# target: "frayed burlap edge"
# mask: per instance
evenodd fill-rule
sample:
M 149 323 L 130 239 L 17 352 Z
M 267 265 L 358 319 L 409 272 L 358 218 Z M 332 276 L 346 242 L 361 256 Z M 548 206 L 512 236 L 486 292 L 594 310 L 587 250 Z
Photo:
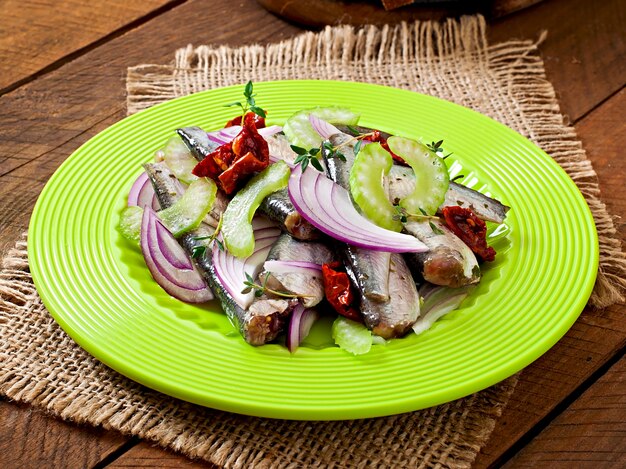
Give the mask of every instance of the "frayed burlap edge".
M 199 458 L 227 468 L 338 467 L 383 467 L 468 468 L 493 430 L 495 424 L 517 383 L 517 375 L 479 393 L 439 406 L 416 412 L 376 419 L 330 422 L 300 422 L 247 417 L 213 410 L 180 401 L 143 387 L 107 368 L 75 344 L 52 319 L 41 302 L 29 273 L 25 241 L 20 241 L 4 260 L 0 278 L 0 325 L 2 329 L 0 381 L 0 394 L 17 401 L 31 404 L 63 419 L 111 429 L 157 443 L 193 458 Z
M 598 180 L 573 127 L 564 124 L 552 85 L 546 79 L 543 62 L 538 53 L 537 44 L 531 41 L 511 41 L 491 46 L 487 45 L 485 24 L 482 17 L 465 17 L 458 21 L 449 20 L 443 24 L 428 22 L 379 27 L 369 26 L 359 29 L 348 26 L 328 27 L 320 33 L 307 33 L 280 43 L 266 46 L 254 45 L 237 48 L 200 46 L 196 48 L 189 46 L 178 51 L 173 65 L 142 65 L 127 69 L 128 113 L 133 113 L 167 100 L 203 90 L 245 82 L 249 79 L 260 81 L 288 79 L 329 79 L 368 82 L 432 94 L 474 109 L 502 122 L 528 138 L 553 157 L 575 182 L 584 196 L 593 214 L 599 237 L 600 259 L 597 280 L 589 302 L 594 307 L 602 308 L 625 300 L 626 284 L 626 259 L 612 218 L 601 200 Z
M 0 360 L 0 393 L 15 401 L 27 402 L 68 420 L 114 429 L 226 467 L 469 467 L 493 430 L 495 423 L 517 382 L 517 376 L 474 395 L 438 407 L 387 418 L 337 422 L 292 422 L 253 418 L 216 411 L 181 402 L 145 388 L 108 369 L 77 346 L 49 316 L 35 290 L 28 272 L 25 243 L 21 241 L 5 260 L 0 277 Z M 338 79 L 378 83 L 433 94 L 477 110 L 507 124 L 540 145 L 558 161 L 579 185 L 592 209 L 601 238 L 601 268 L 592 303 L 601 306 L 623 299 L 624 258 L 612 223 L 598 197 L 597 180 L 572 129 L 563 125 L 553 90 L 546 78 L 534 43 L 522 40 L 488 47 L 484 22 L 480 16 L 438 24 L 429 22 L 356 30 L 350 27 L 328 28 L 319 34 L 309 33 L 268 47 L 252 46 L 237 49 L 204 47 L 181 49 L 172 66 L 145 65 L 128 69 L 129 113 L 187 93 L 247 81 L 305 78 Z

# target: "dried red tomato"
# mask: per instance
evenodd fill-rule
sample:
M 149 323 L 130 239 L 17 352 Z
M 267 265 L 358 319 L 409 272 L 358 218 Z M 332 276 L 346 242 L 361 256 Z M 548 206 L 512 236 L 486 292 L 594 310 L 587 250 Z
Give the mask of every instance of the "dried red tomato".
M 226 170 L 219 175 L 218 179 L 225 193 L 229 194 L 236 190 L 241 180 L 252 173 L 260 171 L 266 168 L 269 165 L 258 160 L 252 152 L 248 152 L 243 157 L 239 158 Z
M 341 266 L 341 262 L 335 262 L 322 265 L 322 272 L 326 299 L 336 311 L 339 314 L 352 320 L 363 322 L 359 313 L 353 305 L 354 300 L 354 296 L 349 278 L 345 272 L 337 271 Z
M 404 159 L 391 151 L 387 143 L 387 138 L 383 137 L 380 131 L 374 130 L 371 135 L 363 139 L 365 140 L 380 143 L 383 148 L 388 152 L 389 152 L 393 159 L 400 163 L 400 164 L 408 166 Z
M 209 177 L 217 182 L 220 187 L 228 194 L 234 192 L 240 184 L 246 180 L 249 175 L 262 170 L 269 165 L 269 149 L 267 143 L 258 132 L 255 122 L 257 116 L 252 113 L 246 113 L 242 130 L 232 141 L 219 147 L 193 168 L 192 173 L 199 177 Z
M 232 151 L 232 147 L 231 142 L 220 146 L 213 152 L 205 157 L 201 162 L 196 165 L 192 171 L 193 174 L 199 177 L 209 177 L 215 181 L 224 170 L 224 163 L 227 161 L 231 161 L 236 157 Z M 228 168 L 228 164 L 226 164 L 226 168 Z
M 261 162 L 269 164 L 269 150 L 268 145 L 264 138 L 258 133 L 255 121 L 256 114 L 251 113 L 247 113 L 244 119 L 244 124 L 241 132 L 236 136 L 232 142 L 233 151 L 237 158 L 243 157 L 245 155 L 250 152 Z
M 486 240 L 486 224 L 481 220 L 469 209 L 458 206 L 445 206 L 442 211 L 446 224 L 479 258 L 485 261 L 494 261 L 496 253 L 494 249 L 488 246 Z
M 266 127 L 265 120 L 264 118 L 255 114 L 254 113 L 255 119 L 254 117 L 256 128 L 258 129 Z M 237 125 L 241 125 L 242 120 L 242 116 L 240 115 L 228 121 L 225 125 L 225 127 L 229 127 Z

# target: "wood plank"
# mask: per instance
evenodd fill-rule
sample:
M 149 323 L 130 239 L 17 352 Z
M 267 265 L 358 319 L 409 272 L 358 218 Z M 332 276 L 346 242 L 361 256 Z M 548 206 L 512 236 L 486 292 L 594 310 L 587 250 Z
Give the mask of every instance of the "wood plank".
M 106 2 L 85 2 L 81 0 L 66 0 L 58 2 L 44 2 L 32 0 L 4 0 L 0 9 L 0 91 L 40 71 L 56 61 L 151 13 L 164 5 L 178 3 L 171 0 L 110 0 Z
M 509 468 L 531 467 L 572 468 L 608 469 L 626 466 L 626 358 L 622 357 L 615 365 L 580 397 L 562 413 L 521 451 L 512 458 L 504 467 Z
M 0 400 L 0 421 L 1 425 L 0 440 L 0 468 L 39 468 L 46 467 L 81 468 L 90 467 L 118 450 L 128 439 L 115 432 L 108 432 L 102 429 L 61 422 L 31 407 Z
M 617 305 L 605 310 L 594 310 L 587 308 L 570 330 L 553 348 L 522 372 L 519 383 L 494 431 L 490 440 L 477 459 L 477 467 L 486 467 L 497 462 L 501 455 L 528 432 L 546 415 L 565 399 L 593 373 L 626 345 L 626 323 L 624 314 L 626 310 L 625 305 Z M 626 173 L 626 161 L 620 157 L 626 144 L 626 123 L 623 118 L 623 109 L 626 104 L 626 90 L 622 90 L 578 123 L 576 129 L 596 170 L 611 213 L 622 218 L 626 217 L 626 197 L 623 190 Z M 626 238 L 626 231 L 622 223 L 619 227 L 619 236 L 623 242 Z
M 489 32 L 490 42 L 499 42 L 514 38 L 530 38 L 537 39 L 542 30 L 548 30 L 548 37 L 540 47 L 548 78 L 553 84 L 557 92 L 562 112 L 575 122 L 597 104 L 622 87 L 626 81 L 626 29 L 624 25 L 626 21 L 626 3 L 622 0 L 608 0 L 600 2 L 590 2 L 586 0 L 561 1 L 557 0 L 547 0 L 526 9 L 493 22 Z
M 106 466 L 109 469 L 149 468 L 193 469 L 212 469 L 220 467 L 201 460 L 191 460 L 177 453 L 154 446 L 142 441 L 141 443 L 133 447 L 119 457 L 110 464 Z
M 145 62 L 167 63 L 171 60 L 173 50 L 190 42 L 209 42 L 234 44 L 280 40 L 295 33 L 298 29 L 282 22 L 261 10 L 253 0 L 246 0 L 233 5 L 221 0 L 212 7 L 212 19 L 197 14 L 200 2 L 192 1 L 95 50 L 19 89 L 0 98 L 0 119 L 4 131 L 0 135 L 0 154 L 16 165 L 0 179 L 0 244 L 10 245 L 26 227 L 28 220 L 26 214 L 32 206 L 43 184 L 61 162 L 84 141 L 123 115 L 124 84 L 121 79 L 127 66 Z M 532 371 L 521 392 L 516 392 L 517 414 L 507 414 L 509 427 L 516 423 L 511 418 L 531 416 L 536 421 L 573 389 L 610 357 L 623 341 L 623 310 L 616 308 L 600 314 L 585 313 L 583 321 Z M 608 193 L 613 201 L 624 187 L 617 182 L 626 172 L 616 155 L 607 155 L 614 167 L 607 175 Z M 522 427 L 506 428 L 499 427 L 494 437 L 501 437 L 510 443 L 526 430 Z M 562 76 L 563 81 L 554 85 L 566 94 L 575 92 L 566 85 L 573 77 Z M 575 377 L 564 383 L 565 391 L 560 393 L 561 374 L 569 374 L 574 369 Z M 542 401 L 528 412 L 520 407 L 533 405 L 537 386 Z M 624 206 L 618 200 L 613 212 L 625 215 Z M 606 142 L 592 139 L 588 144 L 600 147 Z M 537 382 L 552 386 L 549 392 L 541 392 L 541 385 Z M 226 22 L 214 22 L 213 17 L 234 18 Z M 598 103 L 587 101 L 585 113 Z M 623 137 L 617 135 L 615 144 L 624 145 Z M 598 53 L 613 53 L 594 49 L 591 42 L 588 47 Z M 163 31 L 176 31 L 175 39 Z M 568 50 L 554 52 L 564 57 Z M 571 21 L 582 21 L 581 17 L 573 17 Z M 563 19 L 554 17 L 557 24 Z M 206 31 L 212 31 L 209 40 Z M 51 424 L 49 432 L 56 431 Z
M 0 253 L 11 247 L 27 228 L 30 213 L 39 193 L 50 176 L 67 156 L 92 136 L 125 116 L 125 84 L 123 79 L 127 67 L 141 63 L 169 63 L 175 49 L 194 43 L 213 41 L 220 44 L 266 43 L 292 36 L 300 29 L 283 22 L 264 10 L 253 0 L 246 0 L 233 4 L 226 0 L 218 0 L 211 5 L 211 15 L 199 15 L 198 11 L 206 11 L 206 3 L 199 1 L 189 2 L 102 46 L 50 73 L 0 98 L 0 156 L 4 158 L 0 164 Z M 50 456 L 22 433 L 14 433 L 10 425 L 0 425 L 0 438 L 5 448 L 24 446 L 25 450 L 14 460 L 24 467 L 87 467 L 92 465 L 91 452 L 96 460 L 110 453 L 93 449 L 111 440 L 129 441 L 115 432 L 90 433 L 83 427 L 78 427 L 38 413 L 36 422 L 29 424 L 38 428 L 31 432 L 45 434 L 47 441 L 72 442 L 84 437 L 89 443 L 74 444 L 72 448 L 58 444 L 58 458 L 46 465 L 41 462 Z M 26 422 L 32 410 L 28 407 L 16 407 L 0 399 L 0 415 L 20 414 Z M 66 464 L 59 458 L 73 451 L 77 453 Z M 214 18 L 228 18 L 233 20 L 216 22 Z M 8 465 L 0 463 L 0 467 L 16 467 L 16 463 Z M 175 35 L 163 32 L 176 31 Z

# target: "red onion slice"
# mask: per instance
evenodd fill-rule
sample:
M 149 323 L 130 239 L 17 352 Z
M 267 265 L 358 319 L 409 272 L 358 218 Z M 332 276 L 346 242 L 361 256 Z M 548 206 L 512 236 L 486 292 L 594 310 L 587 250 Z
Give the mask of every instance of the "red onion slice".
M 353 245 L 379 251 L 398 252 L 424 252 L 428 250 L 427 246 L 412 236 L 384 229 L 374 224 L 358 213 L 352 203 L 348 192 L 321 173 L 313 168 L 303 172 L 300 165 L 292 171 L 288 186 L 289 195 L 295 207 L 303 217 L 322 232 L 340 241 Z
M 342 132 L 333 125 L 323 120 L 311 113 L 309 116 L 309 121 L 314 130 L 318 133 L 323 140 L 330 138 L 330 136 L 338 134 Z
M 179 259 L 185 254 L 184 250 L 161 223 L 156 214 L 150 207 L 146 206 L 143 213 L 140 240 L 140 246 L 150 273 L 156 282 L 170 295 L 182 301 L 189 303 L 202 303 L 213 299 L 213 295 L 202 277 L 190 261 L 191 269 L 178 269 L 171 264 L 168 259 Z M 164 239 L 168 236 L 175 241 L 175 245 Z M 159 224 L 164 230 L 156 229 Z
M 160 206 L 152 185 L 146 172 L 142 172 L 132 185 L 128 197 L 127 206 L 137 206 L 142 207 L 146 205 L 150 206 L 155 210 L 159 210 Z
M 301 342 L 307 337 L 314 322 L 319 318 L 319 314 L 316 310 L 310 309 L 305 309 L 303 305 L 299 303 L 293 310 L 287 331 L 286 343 L 287 347 L 291 353 L 295 352 Z
M 252 222 L 255 239 L 255 247 L 252 255 L 244 259 L 237 258 L 226 251 L 222 251 L 215 244 L 213 248 L 213 261 L 216 274 L 224 288 L 228 291 L 238 305 L 246 310 L 254 300 L 254 292 L 241 293 L 245 287 L 246 273 L 255 279 L 259 274 L 272 246 L 281 234 L 281 230 L 265 217 L 255 217 Z
M 300 261 L 292 261 L 270 260 L 264 262 L 263 270 L 276 274 L 295 273 L 301 273 L 309 275 L 321 274 L 322 269 L 321 265 L 310 262 Z

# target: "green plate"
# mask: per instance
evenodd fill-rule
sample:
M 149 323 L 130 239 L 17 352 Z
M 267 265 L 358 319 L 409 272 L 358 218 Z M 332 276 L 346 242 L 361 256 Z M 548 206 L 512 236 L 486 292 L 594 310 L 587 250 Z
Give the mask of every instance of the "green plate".
M 550 157 L 516 132 L 471 110 L 429 96 L 375 85 L 322 81 L 285 81 L 254 84 L 258 103 L 269 110 L 269 123 L 281 123 L 296 110 L 314 106 L 342 105 L 362 114 L 361 124 L 429 141 L 443 139 L 470 183 L 478 181 L 511 208 L 507 220 L 510 229 L 495 263 L 487 268 L 482 282 L 460 309 L 441 320 L 427 332 L 373 347 L 369 354 L 355 357 L 331 345 L 328 336 L 329 320 L 320 322 L 312 338 L 291 355 L 282 344 L 251 347 L 240 338 L 216 304 L 192 307 L 171 298 L 153 282 L 140 254 L 122 239 L 115 229 L 131 184 L 154 153 L 178 127 L 198 125 L 206 129 L 220 128 L 236 111 L 223 105 L 240 99 L 243 86 L 213 90 L 170 101 L 124 119 L 85 143 L 53 175 L 39 198 L 30 223 L 28 250 L 33 279 L 45 304 L 58 323 L 82 347 L 111 368 L 140 383 L 180 399 L 223 410 L 258 416 L 292 419 L 352 419 L 387 415 L 429 407 L 479 391 L 517 372 L 549 349 L 570 327 L 581 312 L 593 288 L 598 264 L 598 241 L 592 216 L 577 187 Z

